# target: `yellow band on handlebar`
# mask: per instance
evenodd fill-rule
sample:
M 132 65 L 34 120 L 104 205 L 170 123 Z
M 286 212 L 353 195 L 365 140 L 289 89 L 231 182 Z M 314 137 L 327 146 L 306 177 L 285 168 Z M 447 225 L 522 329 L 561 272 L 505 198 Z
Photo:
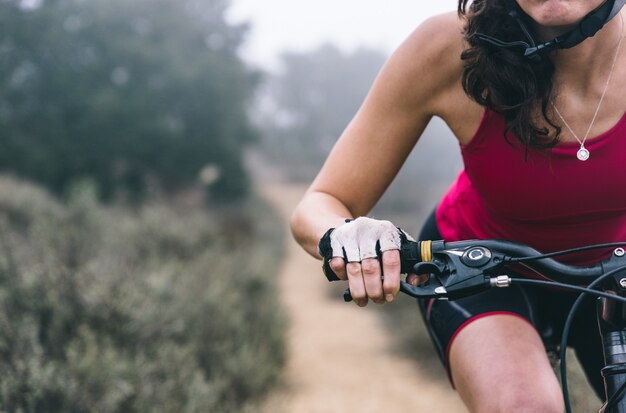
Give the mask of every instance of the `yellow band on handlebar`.
M 422 241 L 420 247 L 421 251 L 421 258 L 423 262 L 431 261 L 432 259 L 432 241 L 428 240 L 429 241 Z

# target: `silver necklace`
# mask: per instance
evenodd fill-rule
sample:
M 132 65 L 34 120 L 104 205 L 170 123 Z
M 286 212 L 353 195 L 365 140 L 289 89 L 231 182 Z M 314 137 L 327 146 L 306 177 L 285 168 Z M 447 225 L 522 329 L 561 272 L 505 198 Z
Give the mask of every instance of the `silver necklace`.
M 621 27 L 619 40 L 608 77 L 602 94 L 595 111 L 594 115 L 582 140 L 577 135 L 566 121 L 554 103 L 555 102 L 550 102 L 556 113 L 570 133 L 580 144 L 580 148 L 577 152 L 577 158 L 582 161 L 588 160 L 591 154 L 584 144 L 587 139 L 594 124 L 607 91 L 612 76 L 623 39 L 623 31 L 624 23 L 623 18 L 620 13 L 621 23 Z

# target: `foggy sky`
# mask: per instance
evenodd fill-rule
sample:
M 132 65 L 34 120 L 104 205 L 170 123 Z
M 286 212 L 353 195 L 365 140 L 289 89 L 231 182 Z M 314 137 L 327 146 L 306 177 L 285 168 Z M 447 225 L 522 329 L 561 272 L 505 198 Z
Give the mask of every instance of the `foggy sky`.
M 435 1 L 419 0 L 295 0 L 234 0 L 228 14 L 229 20 L 233 22 L 249 21 L 253 25 L 241 50 L 243 58 L 251 63 L 267 68 L 274 67 L 277 56 L 282 50 L 300 51 L 309 50 L 324 42 L 331 42 L 344 49 L 350 50 L 360 45 L 374 47 L 389 52 L 396 48 L 418 24 L 429 16 L 456 9 L 457 0 L 439 0 Z

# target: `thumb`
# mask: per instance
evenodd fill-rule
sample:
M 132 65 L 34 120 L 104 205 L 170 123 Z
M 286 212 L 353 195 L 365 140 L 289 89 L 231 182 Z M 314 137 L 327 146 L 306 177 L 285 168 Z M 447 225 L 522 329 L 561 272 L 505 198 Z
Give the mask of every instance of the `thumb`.
M 413 286 L 417 286 L 427 282 L 430 276 L 429 274 L 419 274 L 421 275 L 413 274 L 409 274 L 406 279 L 407 283 Z

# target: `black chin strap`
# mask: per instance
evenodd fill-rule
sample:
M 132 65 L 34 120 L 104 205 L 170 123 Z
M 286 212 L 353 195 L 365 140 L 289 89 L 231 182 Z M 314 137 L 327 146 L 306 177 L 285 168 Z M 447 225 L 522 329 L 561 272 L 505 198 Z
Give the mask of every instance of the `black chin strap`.
M 526 38 L 526 41 L 521 40 L 512 42 L 506 42 L 491 36 L 481 33 L 476 33 L 475 36 L 480 40 L 501 48 L 522 48 L 524 57 L 531 59 L 539 59 L 543 55 L 551 51 L 558 49 L 565 49 L 573 47 L 579 44 L 586 39 L 593 36 L 611 19 L 617 14 L 626 2 L 626 0 L 607 0 L 602 4 L 584 17 L 578 25 L 572 30 L 547 42 L 539 43 L 536 41 L 529 28 L 529 22 L 531 18 L 521 9 L 515 0 L 511 0 L 512 8 L 508 15 L 514 19 L 520 27 Z

